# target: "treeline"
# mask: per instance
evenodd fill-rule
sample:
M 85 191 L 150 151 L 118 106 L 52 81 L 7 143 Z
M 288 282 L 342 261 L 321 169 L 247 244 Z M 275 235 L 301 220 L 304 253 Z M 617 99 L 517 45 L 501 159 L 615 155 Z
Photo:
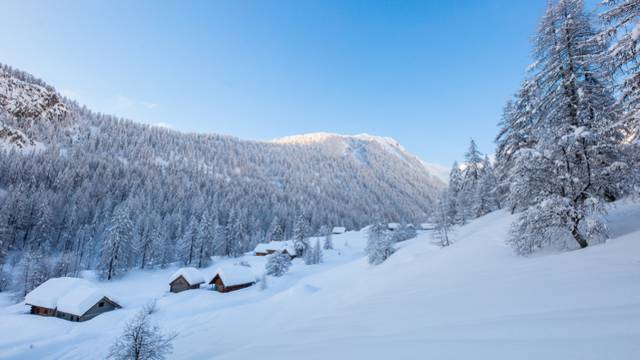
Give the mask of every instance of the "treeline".
M 586 11 L 582 0 L 560 0 L 549 4 L 538 28 L 533 51 L 534 61 L 516 96 L 506 104 L 498 135 L 495 162 L 481 158 L 473 141 L 462 166 L 454 165 L 447 194 L 441 199 L 437 219 L 441 230 L 444 224 L 461 223 L 501 207 L 519 215 L 512 226 L 509 243 L 518 254 L 526 255 L 544 248 L 582 248 L 606 240 L 607 230 L 603 218 L 606 209 L 605 203 L 638 193 L 640 181 L 640 146 L 638 141 L 640 120 L 640 0 L 614 0 L 603 2 L 595 19 Z

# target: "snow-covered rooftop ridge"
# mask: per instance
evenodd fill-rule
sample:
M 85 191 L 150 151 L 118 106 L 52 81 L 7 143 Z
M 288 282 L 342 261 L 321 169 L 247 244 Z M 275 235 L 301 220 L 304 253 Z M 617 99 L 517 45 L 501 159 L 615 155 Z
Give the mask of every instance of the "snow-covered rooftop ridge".
M 169 283 L 171 283 L 177 279 L 182 276 L 190 285 L 195 285 L 200 284 L 205 282 L 204 276 L 202 274 L 199 270 L 193 267 L 185 267 L 179 269 L 171 275 L 169 279 Z
M 230 286 L 246 284 L 255 282 L 256 280 L 255 274 L 253 272 L 250 267 L 244 266 L 225 266 L 217 269 L 212 279 L 216 277 L 216 275 L 220 277 L 225 286 Z
M 84 279 L 68 277 L 61 277 L 49 279 L 26 295 L 25 300 L 26 304 L 54 309 L 74 315 L 81 316 L 101 299 L 106 297 L 113 301 L 113 298 L 108 295 L 104 290 L 96 286 L 92 283 Z

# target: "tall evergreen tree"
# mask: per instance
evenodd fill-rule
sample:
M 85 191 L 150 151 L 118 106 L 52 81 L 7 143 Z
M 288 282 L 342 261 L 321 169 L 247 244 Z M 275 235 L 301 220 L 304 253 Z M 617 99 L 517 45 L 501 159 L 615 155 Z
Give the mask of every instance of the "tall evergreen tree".
M 369 227 L 367 243 L 365 250 L 368 256 L 368 260 L 370 264 L 376 265 L 380 264 L 393 254 L 395 250 L 393 246 L 393 242 L 388 234 L 386 233 L 384 224 L 377 223 Z
M 111 219 L 111 223 L 103 242 L 101 250 L 100 262 L 99 266 L 103 277 L 110 280 L 128 269 L 132 248 L 133 224 L 129 217 L 130 216 L 128 204 L 124 203 L 116 208 Z
M 514 156 L 514 164 L 510 171 L 512 181 L 511 196 L 521 198 L 526 210 L 514 224 L 510 244 L 520 253 L 526 254 L 548 244 L 543 244 L 551 238 L 558 246 L 566 246 L 568 239 L 572 239 L 582 248 L 607 236 L 601 216 L 604 211 L 603 201 L 613 199 L 618 192 L 616 183 L 611 181 L 625 166 L 618 162 L 619 134 L 615 127 L 615 111 L 612 111 L 613 99 L 598 60 L 604 50 L 595 40 L 595 34 L 581 0 L 561 0 L 549 5 L 541 22 L 535 42 L 535 62 L 533 80 L 537 88 L 538 98 L 536 110 L 538 119 L 527 126 L 533 141 L 519 149 Z
M 298 256 L 304 257 L 306 252 L 309 250 L 310 246 L 308 239 L 309 231 L 309 224 L 307 219 L 301 212 L 296 220 L 294 227 L 294 234 L 293 241 L 294 247 Z

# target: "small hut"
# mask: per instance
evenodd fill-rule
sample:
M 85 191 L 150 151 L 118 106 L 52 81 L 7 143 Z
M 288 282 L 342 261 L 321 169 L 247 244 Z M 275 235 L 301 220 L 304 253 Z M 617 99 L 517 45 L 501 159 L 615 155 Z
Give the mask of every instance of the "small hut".
M 388 230 L 393 231 L 395 231 L 401 228 L 401 224 L 397 223 L 388 223 L 388 227 L 387 225 Z
M 344 227 L 333 227 L 332 232 L 332 234 L 342 234 L 346 232 L 346 228 Z
M 26 295 L 25 300 L 25 304 L 31 306 L 31 314 L 46 316 L 54 316 L 69 321 L 80 322 L 88 320 L 105 312 L 121 308 L 119 304 L 103 290 L 86 280 L 77 278 L 65 277 L 49 279 Z
M 170 291 L 173 293 L 178 293 L 186 290 L 199 288 L 201 284 L 205 283 L 205 280 L 203 276 L 196 268 L 192 267 L 186 267 L 180 269 L 173 274 L 169 279 Z
M 229 266 L 222 268 L 218 268 L 214 276 L 209 284 L 214 286 L 214 289 L 220 292 L 224 293 L 241 289 L 248 287 L 254 284 L 256 280 L 254 273 L 249 267 L 243 266 Z

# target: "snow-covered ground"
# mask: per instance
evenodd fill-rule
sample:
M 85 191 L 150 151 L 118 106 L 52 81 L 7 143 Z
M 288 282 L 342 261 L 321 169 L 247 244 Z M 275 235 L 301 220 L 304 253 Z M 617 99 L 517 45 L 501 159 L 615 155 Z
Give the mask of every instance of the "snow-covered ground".
M 334 236 L 335 251 L 325 252 L 325 263 L 307 267 L 299 259 L 283 278 L 268 278 L 268 288 L 262 291 L 256 286 L 223 295 L 204 288 L 175 294 L 168 293 L 167 279 L 176 268 L 159 271 L 138 271 L 111 283 L 99 283 L 125 306 L 81 324 L 30 315 L 25 305 L 6 305 L 6 298 L 0 301 L 0 359 L 76 359 L 103 358 L 112 342 L 128 319 L 152 299 L 157 299 L 158 311 L 151 317 L 164 329 L 178 333 L 171 358 L 192 359 L 419 359 L 640 359 L 640 204 L 620 203 L 609 214 L 612 237 L 606 244 L 576 251 L 527 258 L 517 257 L 504 243 L 511 217 L 506 212 L 495 212 L 457 229 L 453 246 L 442 249 L 431 245 L 428 232 L 398 245 L 398 251 L 382 265 L 370 266 L 364 257 L 365 233 L 353 232 Z M 246 256 L 242 259 L 218 260 L 203 272 L 209 278 L 218 266 L 244 260 L 250 263 L 258 276 L 263 270 L 265 257 Z

